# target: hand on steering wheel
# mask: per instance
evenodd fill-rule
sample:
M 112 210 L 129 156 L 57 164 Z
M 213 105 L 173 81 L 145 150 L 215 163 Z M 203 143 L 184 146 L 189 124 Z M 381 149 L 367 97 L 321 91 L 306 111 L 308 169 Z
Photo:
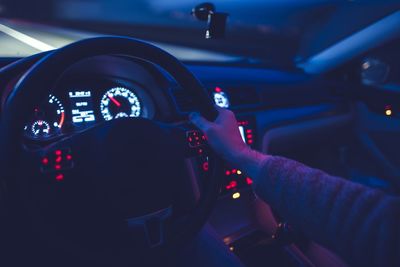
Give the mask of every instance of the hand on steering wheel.
M 245 171 L 246 174 L 250 175 L 256 179 L 258 178 L 263 163 L 271 157 L 263 154 L 251 149 L 250 147 L 245 144 L 240 134 L 237 121 L 233 112 L 229 110 L 218 107 L 216 107 L 219 114 L 217 118 L 214 122 L 210 121 L 203 117 L 198 113 L 191 113 L 190 118 L 191 122 L 204 132 L 207 138 L 209 144 L 216 153 L 233 166 Z

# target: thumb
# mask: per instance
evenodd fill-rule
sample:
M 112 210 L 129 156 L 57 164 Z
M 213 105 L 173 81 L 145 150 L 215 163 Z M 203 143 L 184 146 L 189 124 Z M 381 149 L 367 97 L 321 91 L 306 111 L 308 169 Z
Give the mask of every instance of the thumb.
M 210 122 L 204 118 L 198 113 L 196 112 L 194 112 L 189 115 L 189 117 L 190 121 L 197 127 L 204 132 L 205 132 L 210 128 L 211 124 L 211 122 Z

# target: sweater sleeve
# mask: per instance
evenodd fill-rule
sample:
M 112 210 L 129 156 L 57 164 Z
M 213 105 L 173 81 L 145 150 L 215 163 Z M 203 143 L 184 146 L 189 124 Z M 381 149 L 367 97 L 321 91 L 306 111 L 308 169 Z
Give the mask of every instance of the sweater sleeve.
M 258 196 L 267 202 L 292 225 L 301 231 L 309 238 L 332 250 L 353 266 L 400 266 L 400 198 L 387 195 L 382 192 L 336 177 L 331 176 L 321 171 L 307 167 L 300 163 L 281 157 L 270 157 L 263 165 L 260 175 L 255 183 L 255 190 Z

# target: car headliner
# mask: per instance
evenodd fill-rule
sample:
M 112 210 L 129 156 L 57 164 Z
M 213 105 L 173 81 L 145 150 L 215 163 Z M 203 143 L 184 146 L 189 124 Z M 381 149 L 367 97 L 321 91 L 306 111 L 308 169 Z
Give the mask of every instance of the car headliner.
M 204 40 L 205 23 L 197 21 L 190 15 L 191 8 L 202 1 L 190 0 L 172 0 L 168 1 L 142 0 L 129 1 L 121 0 L 45 0 L 37 2 L 22 0 L 2 0 L 1 17 L 19 18 L 36 23 L 23 25 L 28 33 L 35 35 L 35 31 L 41 32 L 38 40 L 44 42 L 58 42 L 64 38 L 64 42 L 80 39 L 82 31 L 99 34 L 111 34 L 131 36 L 147 40 L 210 51 L 215 51 L 225 54 L 238 55 L 242 58 L 256 59 L 277 66 L 293 66 L 295 62 L 310 57 L 376 21 L 400 9 L 400 2 L 393 0 L 365 0 L 361 1 L 337 0 L 265 0 L 231 1 L 219 0 L 213 1 L 218 11 L 230 13 L 229 17 L 226 38 L 222 40 Z M 73 28 L 77 33 L 69 32 L 67 37 L 63 36 L 63 28 Z M 37 22 L 51 26 L 48 34 L 44 25 L 39 27 Z M 14 47 L 2 45 L 2 51 Z M 71 34 L 76 36 L 69 40 Z M 20 22 L 18 28 L 22 27 Z

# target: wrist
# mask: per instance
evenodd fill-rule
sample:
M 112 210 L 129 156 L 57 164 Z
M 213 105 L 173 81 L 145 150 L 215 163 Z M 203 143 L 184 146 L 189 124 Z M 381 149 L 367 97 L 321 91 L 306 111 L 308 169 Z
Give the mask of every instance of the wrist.
M 254 179 L 258 179 L 258 177 L 260 174 L 262 168 L 267 160 L 271 158 L 271 156 L 263 154 L 246 146 L 246 149 L 244 149 L 239 153 L 238 153 L 233 157 L 233 161 L 232 164 L 243 171 L 248 175 Z

